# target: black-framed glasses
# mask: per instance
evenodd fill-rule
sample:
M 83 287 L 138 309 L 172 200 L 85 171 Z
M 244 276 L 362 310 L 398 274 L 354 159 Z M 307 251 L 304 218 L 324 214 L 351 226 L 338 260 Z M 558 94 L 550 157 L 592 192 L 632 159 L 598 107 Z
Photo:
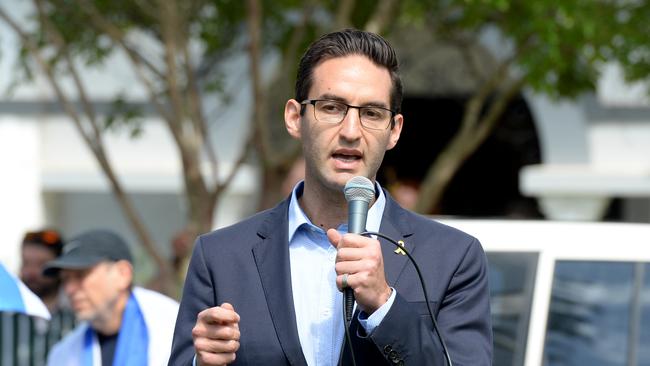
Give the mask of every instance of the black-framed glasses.
M 344 120 L 350 108 L 354 108 L 358 110 L 360 122 L 363 127 L 373 130 L 381 130 L 388 129 L 396 112 L 386 108 L 374 106 L 354 106 L 338 101 L 322 99 L 312 99 L 303 101 L 299 104 L 304 105 L 310 104 L 314 106 L 314 118 L 319 122 L 331 124 L 339 124 Z

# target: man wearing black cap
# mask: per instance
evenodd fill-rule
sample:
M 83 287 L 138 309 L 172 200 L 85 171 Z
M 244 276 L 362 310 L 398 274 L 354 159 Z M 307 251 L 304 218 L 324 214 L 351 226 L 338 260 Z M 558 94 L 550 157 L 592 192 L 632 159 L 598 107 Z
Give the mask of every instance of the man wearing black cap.
M 54 347 L 48 358 L 48 365 L 143 365 L 159 365 L 167 363 L 178 304 L 172 299 L 152 291 L 133 286 L 133 263 L 131 254 L 124 240 L 113 232 L 102 230 L 92 230 L 81 234 L 66 244 L 60 257 L 48 263 L 44 273 L 51 276 L 60 275 L 65 292 L 78 319 L 81 323 L 74 331 Z

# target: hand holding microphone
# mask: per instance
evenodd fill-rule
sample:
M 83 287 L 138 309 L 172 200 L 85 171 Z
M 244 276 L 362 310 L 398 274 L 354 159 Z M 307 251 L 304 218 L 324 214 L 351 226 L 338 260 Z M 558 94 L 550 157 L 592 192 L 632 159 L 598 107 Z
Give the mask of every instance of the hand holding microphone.
M 348 234 L 342 235 L 334 229 L 327 230 L 328 239 L 338 250 L 335 269 L 337 274 L 337 285 L 342 288 L 344 275 L 348 286 L 347 291 L 351 298 L 347 307 L 351 310 L 355 298 L 358 305 L 366 314 L 371 314 L 389 299 L 391 290 L 385 279 L 383 259 L 380 244 L 378 240 L 357 235 L 365 230 L 367 214 L 370 203 L 374 197 L 374 187 L 371 181 L 364 177 L 357 176 L 349 180 L 344 190 L 348 206 Z
M 343 276 L 347 274 L 348 289 L 354 290 L 354 297 L 359 307 L 368 314 L 372 313 L 389 299 L 391 290 L 385 279 L 383 260 L 380 244 L 378 240 L 353 234 L 342 235 L 333 228 L 327 231 L 329 241 L 339 249 L 336 260 L 337 286 L 342 289 Z

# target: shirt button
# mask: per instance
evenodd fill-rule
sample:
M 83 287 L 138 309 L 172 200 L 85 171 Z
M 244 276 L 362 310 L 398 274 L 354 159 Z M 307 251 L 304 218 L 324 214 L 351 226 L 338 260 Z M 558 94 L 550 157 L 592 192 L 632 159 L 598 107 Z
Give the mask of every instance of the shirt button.
M 388 354 L 392 351 L 392 347 L 390 345 L 386 345 L 383 349 L 384 354 Z

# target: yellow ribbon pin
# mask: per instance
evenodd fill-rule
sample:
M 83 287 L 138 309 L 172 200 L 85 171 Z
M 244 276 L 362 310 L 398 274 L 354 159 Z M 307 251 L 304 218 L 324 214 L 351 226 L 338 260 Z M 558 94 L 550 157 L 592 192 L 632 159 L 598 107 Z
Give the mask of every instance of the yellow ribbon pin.
M 398 248 L 394 250 L 394 253 L 397 254 L 406 255 L 406 254 L 402 248 L 405 248 L 405 244 L 404 241 L 400 240 L 399 239 L 398 244 L 401 248 Z

